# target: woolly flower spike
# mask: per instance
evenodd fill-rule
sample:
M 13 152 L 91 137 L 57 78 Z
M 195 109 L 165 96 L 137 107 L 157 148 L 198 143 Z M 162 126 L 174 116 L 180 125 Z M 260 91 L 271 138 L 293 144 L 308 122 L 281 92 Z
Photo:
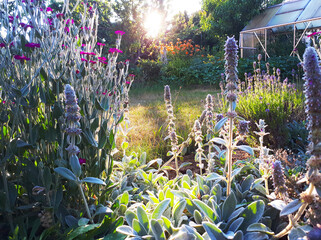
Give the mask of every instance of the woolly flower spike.
M 206 115 L 206 122 L 208 138 L 209 136 L 210 138 L 213 133 L 213 126 L 214 128 L 213 119 L 213 100 L 212 95 L 208 94 L 206 100 L 206 108 L 207 112 Z
M 205 119 L 207 112 L 207 110 L 204 110 L 199 118 L 199 121 L 201 125 L 202 125 Z
M 321 134 L 319 128 L 321 121 L 321 93 L 319 89 L 321 84 L 321 74 L 317 54 L 315 49 L 309 46 L 304 53 L 304 69 L 305 73 L 304 77 L 305 81 L 304 87 L 305 89 L 304 91 L 306 99 L 306 108 L 305 110 L 308 116 L 307 119 L 308 121 L 309 139 L 311 142 L 309 146 L 308 152 L 313 155 L 320 159 L 321 153 Z
M 64 92 L 65 96 L 65 100 L 66 110 L 65 117 L 67 121 L 68 126 L 66 129 L 66 133 L 68 134 L 67 141 L 70 145 L 66 148 L 70 155 L 75 155 L 79 153 L 80 152 L 79 148 L 75 145 L 75 137 L 80 135 L 82 131 L 81 130 L 78 126 L 80 125 L 79 122 L 81 116 L 79 112 L 80 109 L 77 103 L 77 100 L 73 87 L 68 84 L 65 86 L 65 90 Z
M 279 160 L 278 160 L 273 163 L 273 183 L 275 188 L 276 194 L 282 194 L 286 193 L 287 189 L 286 185 L 285 187 L 285 182 L 283 170 L 281 163 Z
M 246 135 L 249 131 L 249 121 L 241 120 L 243 121 L 239 121 L 238 130 L 240 135 Z
M 194 128 L 193 129 L 195 133 L 195 139 L 196 143 L 201 142 L 202 142 L 202 138 L 201 125 L 199 121 L 197 119 L 194 124 Z
M 164 88 L 164 100 L 167 101 L 171 101 L 171 95 L 170 88 L 167 84 Z
M 238 56 L 238 47 L 237 45 L 234 37 L 230 38 L 228 36 L 225 46 L 225 73 L 227 82 L 236 83 L 238 80 L 238 75 L 237 77 L 238 70 L 237 72 Z

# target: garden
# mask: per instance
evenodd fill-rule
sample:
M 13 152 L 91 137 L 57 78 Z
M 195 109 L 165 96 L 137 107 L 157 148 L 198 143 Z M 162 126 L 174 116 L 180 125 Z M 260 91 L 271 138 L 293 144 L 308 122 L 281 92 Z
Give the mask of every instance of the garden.
M 222 20 L 219 26 L 208 27 L 211 19 L 203 14 L 212 9 L 211 1 L 203 1 L 202 12 L 191 16 L 177 14 L 170 30 L 166 30 L 168 39 L 153 40 L 136 20 L 140 18 L 139 11 L 144 12 L 140 1 L 117 0 L 112 7 L 102 1 L 86 1 L 42 2 L 38 0 L 0 1 L 0 235 L 0 239 L 31 240 L 59 239 L 204 240 L 321 239 L 321 123 L 320 91 L 321 77 L 319 32 L 310 34 L 295 56 L 275 56 L 264 60 L 261 52 L 251 58 L 241 59 L 235 33 L 243 28 L 231 29 L 225 25 L 223 12 L 233 5 L 216 5 L 215 12 Z M 245 0 L 243 8 L 247 18 L 241 18 L 244 23 L 258 13 L 253 5 L 253 11 L 245 11 L 253 0 Z M 114 24 L 106 20 L 113 10 L 119 18 Z M 151 1 L 150 5 L 164 10 L 163 1 Z M 258 9 L 265 1 L 255 1 Z M 134 13 L 132 18 L 127 13 L 128 9 Z M 211 36 L 213 28 L 217 33 Z

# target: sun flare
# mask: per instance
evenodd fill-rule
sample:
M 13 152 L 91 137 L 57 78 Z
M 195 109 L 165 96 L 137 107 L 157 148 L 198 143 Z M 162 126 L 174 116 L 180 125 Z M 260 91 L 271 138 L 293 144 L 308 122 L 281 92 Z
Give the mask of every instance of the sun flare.
M 156 11 L 152 11 L 154 12 L 151 12 L 146 16 L 144 26 L 147 32 L 147 35 L 154 38 L 158 36 L 162 27 L 163 20 L 161 14 L 160 14 Z

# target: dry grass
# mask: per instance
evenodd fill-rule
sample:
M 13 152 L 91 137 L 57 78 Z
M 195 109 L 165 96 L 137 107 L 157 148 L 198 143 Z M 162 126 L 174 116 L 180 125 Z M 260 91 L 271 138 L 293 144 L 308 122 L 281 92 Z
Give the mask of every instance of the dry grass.
M 132 128 L 128 136 L 129 138 L 129 152 L 134 151 L 138 153 L 146 152 L 148 160 L 160 157 L 160 158 L 164 158 L 169 149 L 168 146 L 169 142 L 163 140 L 166 136 L 166 129 L 167 125 L 166 121 L 167 115 L 163 98 L 163 87 L 154 88 L 150 89 L 145 87 L 140 89 L 137 88 L 132 90 L 130 94 L 130 125 Z M 177 134 L 184 139 L 187 137 L 195 121 L 200 115 L 204 108 L 204 101 L 208 93 L 216 96 L 218 89 L 210 88 L 198 87 L 200 88 L 186 89 L 180 88 L 171 90 L 172 96 L 172 101 L 174 108 L 174 114 L 177 119 L 176 120 Z

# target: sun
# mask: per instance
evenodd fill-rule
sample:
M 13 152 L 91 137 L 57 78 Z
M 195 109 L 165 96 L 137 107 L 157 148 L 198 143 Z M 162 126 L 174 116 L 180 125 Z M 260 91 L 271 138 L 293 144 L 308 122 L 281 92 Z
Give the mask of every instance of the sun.
M 153 11 L 149 13 L 145 18 L 144 26 L 147 32 L 147 35 L 153 38 L 157 37 L 162 27 L 163 21 L 162 15 L 158 12 L 157 11 Z

